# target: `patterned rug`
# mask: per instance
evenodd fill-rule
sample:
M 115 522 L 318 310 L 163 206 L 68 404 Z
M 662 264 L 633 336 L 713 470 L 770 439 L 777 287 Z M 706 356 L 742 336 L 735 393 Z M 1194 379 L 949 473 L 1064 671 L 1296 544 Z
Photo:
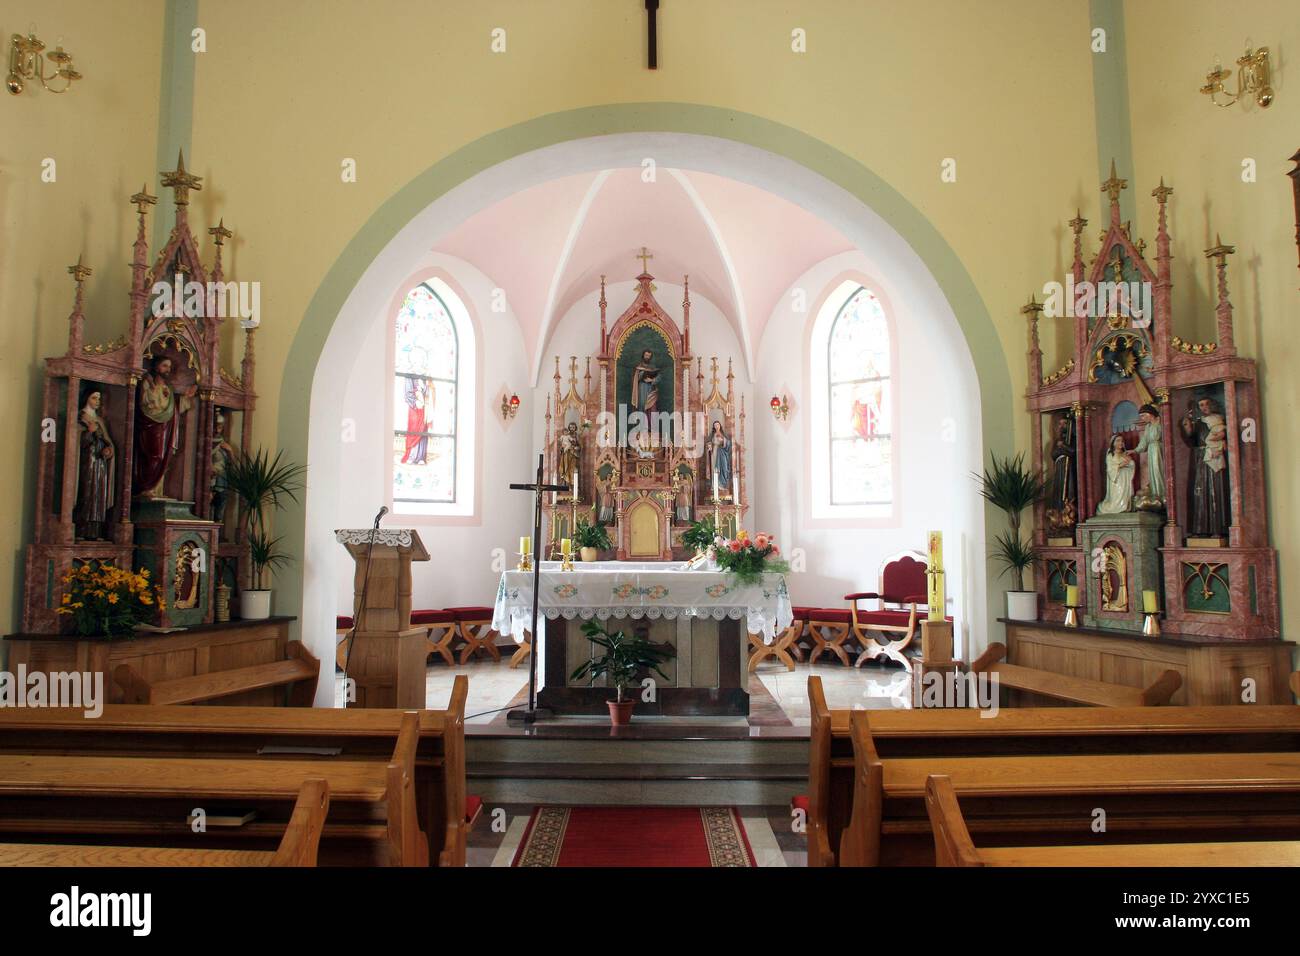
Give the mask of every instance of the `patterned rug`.
M 755 867 L 755 858 L 739 814 L 733 807 L 539 807 L 534 810 L 511 866 L 519 867 Z

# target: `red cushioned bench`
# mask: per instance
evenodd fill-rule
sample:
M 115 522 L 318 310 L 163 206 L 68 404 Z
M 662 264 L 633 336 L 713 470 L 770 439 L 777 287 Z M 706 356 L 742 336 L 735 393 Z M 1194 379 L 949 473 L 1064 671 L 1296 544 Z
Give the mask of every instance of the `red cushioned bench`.
M 466 642 L 460 653 L 460 664 L 464 665 L 476 651 L 486 651 L 494 661 L 500 662 L 501 657 L 495 643 L 496 633 L 492 628 L 493 607 L 488 606 L 464 606 L 448 608 L 446 612 L 454 614 L 461 638 Z

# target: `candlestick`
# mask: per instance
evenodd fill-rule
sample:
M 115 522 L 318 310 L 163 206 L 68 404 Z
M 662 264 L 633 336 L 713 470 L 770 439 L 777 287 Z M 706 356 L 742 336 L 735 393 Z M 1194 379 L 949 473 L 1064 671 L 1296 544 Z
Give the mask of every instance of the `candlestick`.
M 718 475 L 715 469 L 712 475 L 712 497 L 715 503 L 719 500 L 719 486 Z
M 928 536 L 929 552 L 929 565 L 926 572 L 928 588 L 927 598 L 928 612 L 927 617 L 929 621 L 938 622 L 945 620 L 946 600 L 945 578 L 942 557 L 942 533 L 938 531 L 931 531 Z
M 739 503 L 739 477 L 738 470 L 733 470 L 733 501 L 738 507 Z

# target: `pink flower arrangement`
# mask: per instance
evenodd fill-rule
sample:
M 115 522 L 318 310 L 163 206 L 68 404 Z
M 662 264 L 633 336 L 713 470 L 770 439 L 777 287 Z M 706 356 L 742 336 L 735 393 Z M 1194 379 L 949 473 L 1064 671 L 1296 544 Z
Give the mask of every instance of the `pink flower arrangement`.
M 763 532 L 756 533 L 751 537 L 741 529 L 733 540 L 719 539 L 715 559 L 722 570 L 734 573 L 742 583 L 757 583 L 764 572 L 785 572 L 790 568 L 786 562 L 778 557 L 779 551 L 771 534 Z

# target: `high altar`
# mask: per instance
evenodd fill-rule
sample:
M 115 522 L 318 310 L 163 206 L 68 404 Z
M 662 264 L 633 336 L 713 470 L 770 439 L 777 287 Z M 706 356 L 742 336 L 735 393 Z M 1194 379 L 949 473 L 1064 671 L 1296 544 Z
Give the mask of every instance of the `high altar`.
M 680 536 L 694 521 L 711 517 L 723 534 L 734 534 L 746 509 L 744 399 L 735 397 L 733 372 L 728 361 L 723 392 L 717 357 L 710 358 L 707 382 L 703 358 L 691 354 L 689 276 L 684 281 L 682 331 L 655 300 L 652 274 L 641 271 L 634 300 L 609 328 L 604 275 L 601 280 L 599 337 L 594 381 L 591 356 L 587 355 L 580 387 L 577 356 L 570 357 L 568 383 L 562 383 L 559 356 L 555 356 L 554 393 L 547 398 L 545 438 L 547 481 L 571 484 L 572 493 L 556 493 L 546 505 L 548 539 L 557 557 L 559 539 L 571 537 L 577 522 L 606 524 L 618 560 L 667 560 L 689 556 Z
M 1033 299 L 1021 310 L 1029 322 L 1028 405 L 1034 422 L 1033 467 L 1047 478 L 1047 495 L 1034 508 L 1033 542 L 1039 558 L 1036 577 L 1041 623 L 1008 622 L 1008 643 L 1017 662 L 1087 677 L 1137 684 L 1165 666 L 1179 670 L 1185 684 L 1174 703 L 1228 703 L 1285 699 L 1292 646 L 1279 640 L 1277 554 L 1269 544 L 1256 362 L 1237 353 L 1228 288 L 1228 257 L 1235 249 L 1217 239 L 1205 253 L 1216 276 L 1215 342 L 1190 342 L 1175 332 L 1166 203 L 1173 190 L 1162 182 L 1151 192 L 1158 207 L 1154 269 L 1120 215 L 1119 196 L 1128 183 L 1114 173 L 1101 187 L 1109 198 L 1109 221 L 1089 266 L 1084 263 L 1082 215 L 1072 219 L 1073 255 L 1060 321 L 1071 323 L 1072 347 L 1065 366 L 1044 375 L 1038 328 L 1044 306 Z M 1072 597 L 1082 627 L 1060 627 Z

